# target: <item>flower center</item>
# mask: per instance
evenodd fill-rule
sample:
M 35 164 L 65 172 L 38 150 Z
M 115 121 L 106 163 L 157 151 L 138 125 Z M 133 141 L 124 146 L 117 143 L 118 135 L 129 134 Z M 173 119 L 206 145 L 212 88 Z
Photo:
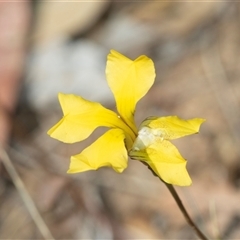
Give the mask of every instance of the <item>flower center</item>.
M 163 131 L 159 129 L 153 129 L 148 127 L 144 127 L 139 130 L 138 135 L 133 145 L 132 149 L 136 151 L 142 150 L 146 148 L 152 144 L 158 139 L 158 140 L 160 139 L 161 141 L 164 140 L 165 136 L 164 138 L 165 135 Z

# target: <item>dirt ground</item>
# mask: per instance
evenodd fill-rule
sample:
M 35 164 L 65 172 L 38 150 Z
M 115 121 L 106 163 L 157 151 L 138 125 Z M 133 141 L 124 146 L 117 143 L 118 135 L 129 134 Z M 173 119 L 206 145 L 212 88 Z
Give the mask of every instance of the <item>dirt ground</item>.
M 143 54 L 152 58 L 155 64 L 157 77 L 155 83 L 148 93 L 138 104 L 135 117 L 138 124 L 149 116 L 163 116 L 176 115 L 185 119 L 197 117 L 206 119 L 199 134 L 187 137 L 174 141 L 182 154 L 188 161 L 188 170 L 193 181 L 191 187 L 175 187 L 189 213 L 197 224 L 210 239 L 240 239 L 240 85 L 240 5 L 236 2 L 187 2 L 143 1 L 65 2 L 35 1 L 29 3 L 31 11 L 31 22 L 26 39 L 27 53 L 22 71 L 17 77 L 22 80 L 22 85 L 13 119 L 11 138 L 6 149 L 11 161 L 10 171 L 3 163 L 0 169 L 0 239 L 190 239 L 198 239 L 185 220 L 166 187 L 140 162 L 130 160 L 128 168 L 121 174 L 117 174 L 111 169 L 104 168 L 94 171 L 71 175 L 66 174 L 69 164 L 70 156 L 78 153 L 98 136 L 98 131 L 84 142 L 70 145 L 62 143 L 50 138 L 45 132 L 62 116 L 55 92 L 70 92 L 89 95 L 89 100 L 99 101 L 108 108 L 115 110 L 115 104 L 111 95 L 105 89 L 104 69 L 107 55 L 110 49 L 115 49 L 131 58 L 135 58 Z M 29 212 L 35 206 L 39 209 L 37 213 L 33 211 L 37 224 Z M 11 167 L 15 169 L 20 177 L 10 173 Z M 19 181 L 23 181 L 23 188 L 15 188 Z

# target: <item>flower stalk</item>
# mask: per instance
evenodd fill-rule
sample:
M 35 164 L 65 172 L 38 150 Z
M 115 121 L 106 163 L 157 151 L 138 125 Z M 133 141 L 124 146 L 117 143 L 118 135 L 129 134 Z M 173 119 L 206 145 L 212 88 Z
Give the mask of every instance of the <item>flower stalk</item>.
M 170 192 L 177 204 L 180 210 L 184 216 L 184 217 L 187 222 L 192 228 L 195 232 L 198 237 L 202 240 L 208 240 L 208 239 L 201 231 L 198 227 L 193 221 L 189 215 L 182 202 L 173 185 L 167 183 L 160 179 L 166 186 Z

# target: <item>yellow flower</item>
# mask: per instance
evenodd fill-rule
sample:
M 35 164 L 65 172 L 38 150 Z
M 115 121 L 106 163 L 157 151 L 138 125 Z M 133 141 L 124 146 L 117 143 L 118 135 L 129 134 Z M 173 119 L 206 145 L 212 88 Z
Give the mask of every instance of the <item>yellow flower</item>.
M 66 143 L 74 143 L 88 138 L 95 129 L 101 126 L 111 128 L 107 132 L 100 137 L 92 144 L 81 152 L 81 153 L 71 157 L 71 161 L 68 173 L 74 173 L 97 169 L 104 166 L 112 167 L 116 171 L 120 173 L 127 167 L 128 157 L 145 162 L 161 179 L 168 183 L 182 186 L 191 185 L 191 180 L 186 169 L 186 161 L 180 154 L 177 149 L 169 140 L 174 139 L 199 132 L 200 125 L 206 120 L 197 118 L 188 120 L 183 120 L 175 116 L 163 117 L 151 117 L 144 120 L 140 127 L 138 132 L 134 119 L 134 114 L 137 102 L 146 94 L 154 82 L 155 76 L 155 71 L 153 61 L 145 56 L 141 56 L 133 61 L 122 55 L 116 51 L 111 50 L 107 60 L 106 73 L 108 84 L 114 95 L 118 114 L 105 108 L 99 103 L 89 101 L 79 96 L 59 93 L 59 99 L 63 113 L 62 119 L 47 132 L 52 137 Z

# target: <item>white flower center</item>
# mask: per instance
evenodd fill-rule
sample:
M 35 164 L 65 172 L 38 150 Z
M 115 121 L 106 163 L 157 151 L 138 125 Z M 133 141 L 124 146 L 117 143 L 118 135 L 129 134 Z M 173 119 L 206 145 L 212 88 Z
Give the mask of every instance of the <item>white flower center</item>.
M 142 150 L 146 148 L 150 145 L 157 141 L 155 140 L 160 138 L 162 141 L 164 138 L 164 132 L 163 132 L 159 129 L 152 129 L 148 127 L 144 127 L 139 130 L 138 135 L 133 145 L 133 147 L 132 149 L 136 151 Z

